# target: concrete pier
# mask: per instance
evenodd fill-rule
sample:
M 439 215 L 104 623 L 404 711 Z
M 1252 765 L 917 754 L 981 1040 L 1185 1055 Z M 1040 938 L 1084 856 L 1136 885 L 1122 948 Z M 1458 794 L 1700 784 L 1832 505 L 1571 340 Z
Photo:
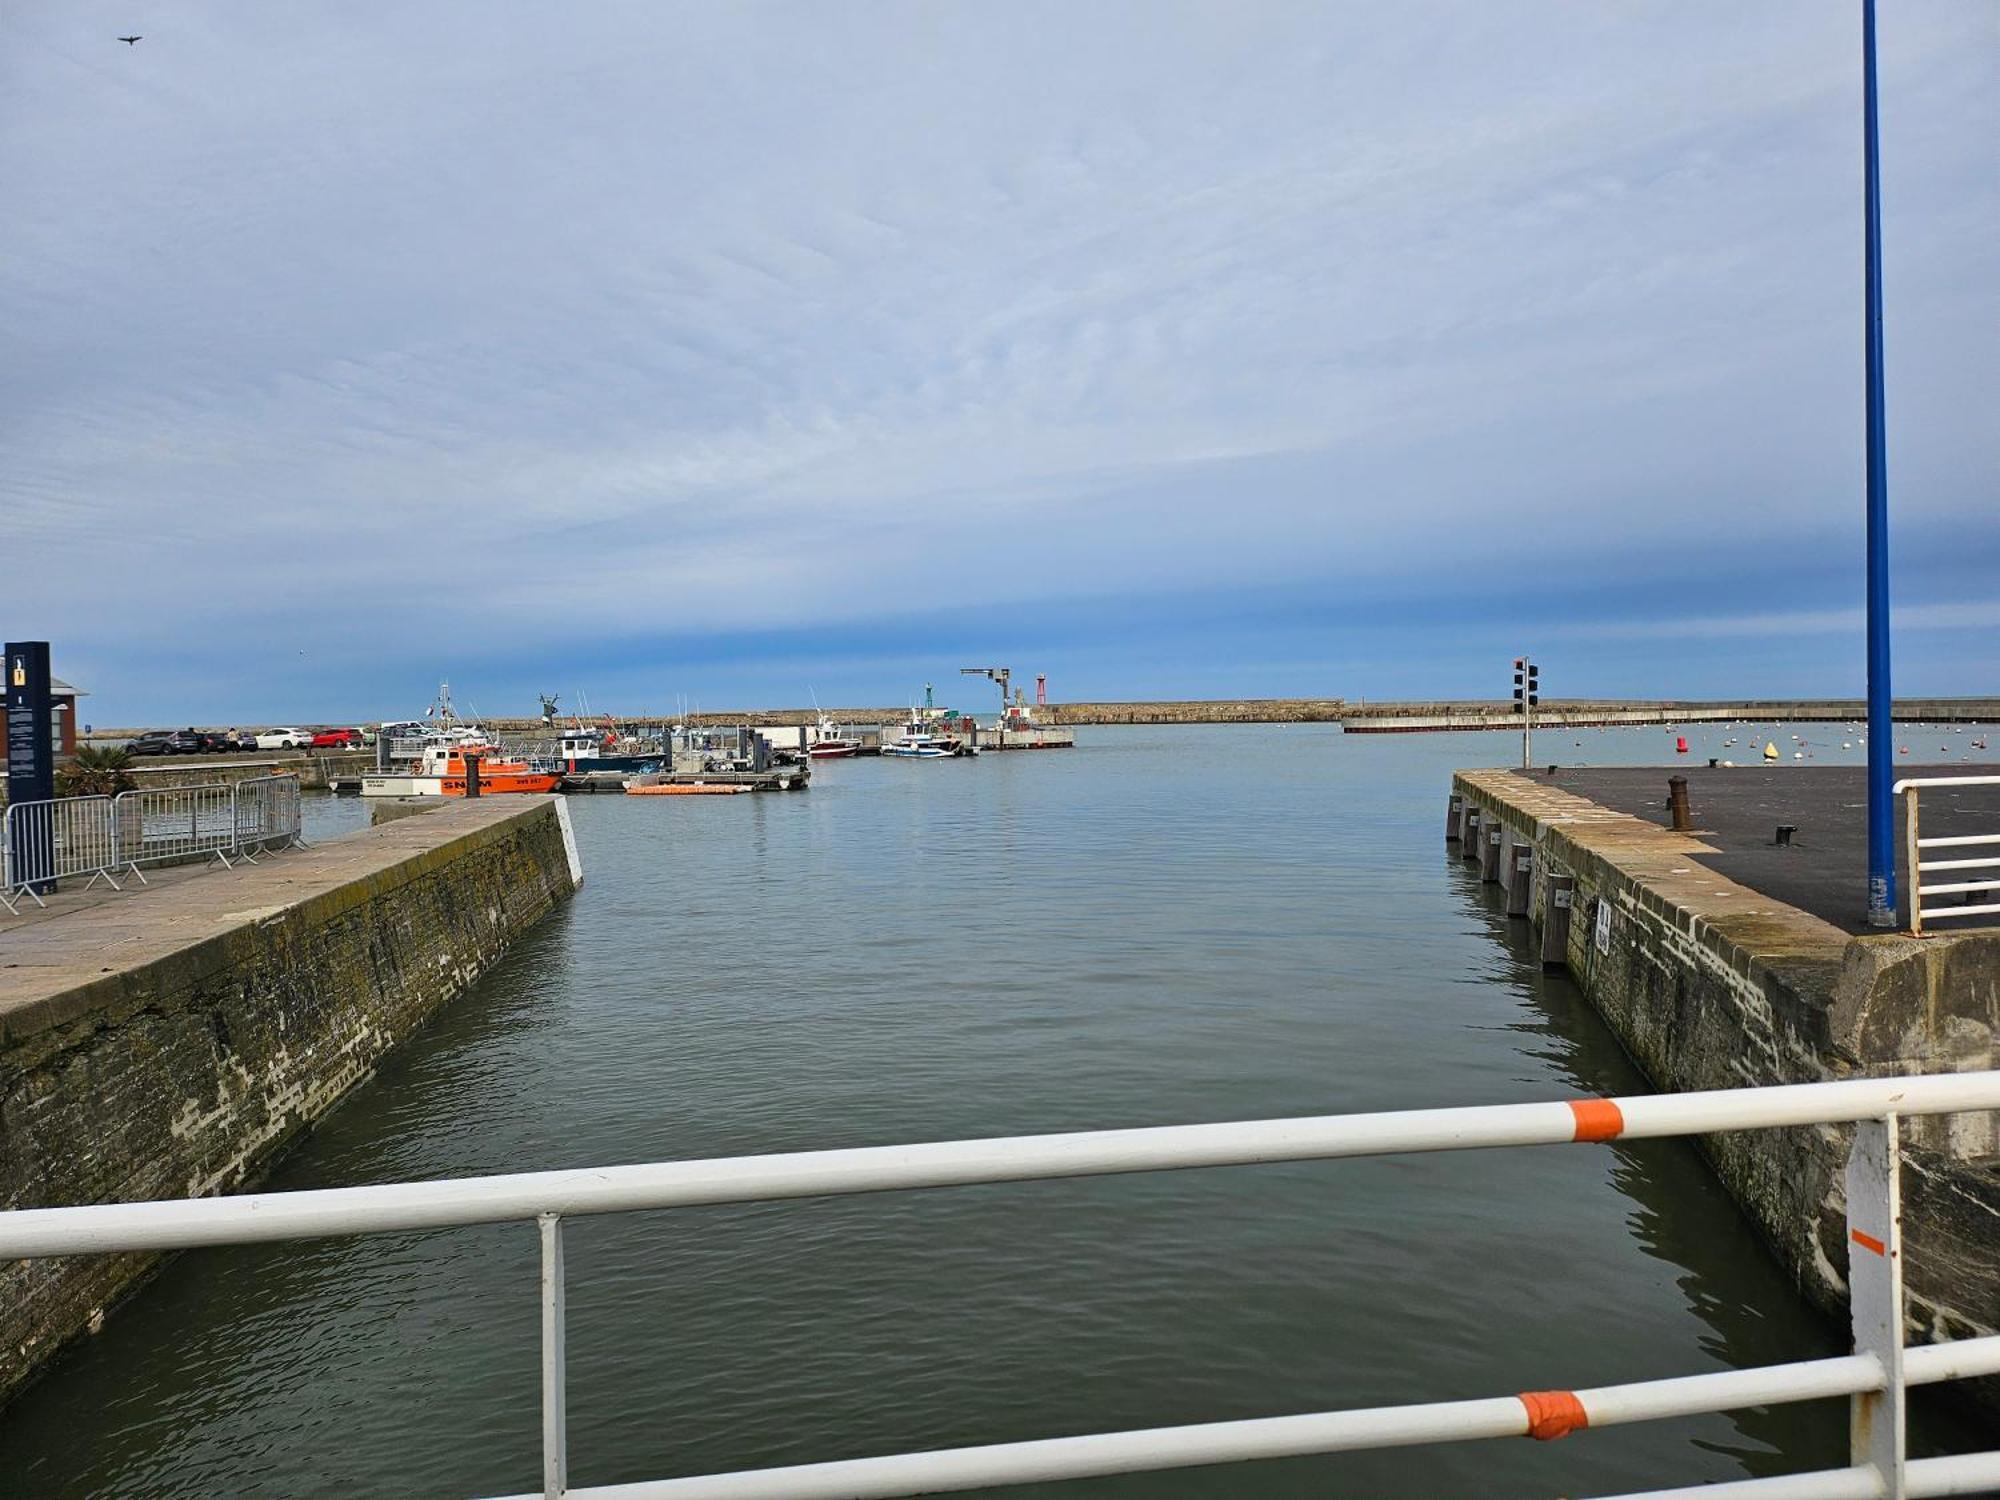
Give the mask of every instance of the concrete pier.
M 378 1060 L 472 982 L 519 934 L 575 892 L 582 875 L 561 799 L 508 797 L 464 801 L 249 867 L 193 874 L 115 895 L 60 900 L 48 912 L 0 923 L 0 1209 L 175 1198 L 231 1192 L 256 1181 L 286 1147 L 371 1074 Z M 107 1254 L 0 1266 L 0 1401 L 13 1393 L 69 1341 L 98 1327 L 109 1309 L 141 1282 L 157 1257 Z
M 1668 828 L 1668 767 L 1527 774 L 1508 770 L 1460 771 L 1452 781 L 1467 824 L 1502 825 L 1512 843 L 1530 852 L 1527 918 L 1540 930 L 1544 960 L 1563 964 L 1659 1090 L 1700 1090 L 1996 1067 L 2000 1018 L 2000 927 L 1918 940 L 1863 928 L 1859 767 L 1687 770 L 1693 832 Z M 1959 1116 L 1903 1123 L 1909 1337 L 1915 1342 L 2000 1334 L 2000 1138 L 1993 1115 Z M 1722 1181 L 1809 1297 L 1830 1309 L 1845 1309 L 1844 1161 L 1848 1130 L 1765 1131 L 1707 1138 L 1700 1143 Z M 1960 814 L 1989 829 L 2000 812 L 1967 803 Z M 1798 825 L 1801 841 L 1779 847 L 1776 823 Z M 2000 1409 L 2000 1382 L 1986 1381 L 1977 1398 Z
M 1539 730 L 1740 722 L 1862 722 L 1867 715 L 1862 700 L 1750 700 L 1711 702 L 1605 700 L 1545 700 L 1535 711 L 1533 727 Z M 1344 734 L 1521 730 L 1522 720 L 1505 702 L 1439 702 L 1352 705 L 1338 716 Z M 1897 723 L 2000 723 L 2000 698 L 1906 699 L 1896 701 L 1893 718 Z

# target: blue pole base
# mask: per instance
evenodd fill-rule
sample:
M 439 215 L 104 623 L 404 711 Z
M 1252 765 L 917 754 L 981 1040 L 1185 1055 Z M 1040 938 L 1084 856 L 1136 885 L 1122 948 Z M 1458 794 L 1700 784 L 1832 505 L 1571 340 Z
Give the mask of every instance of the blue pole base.
M 1866 920 L 1868 925 L 1879 928 L 1892 929 L 1899 925 L 1893 894 L 1886 881 L 1876 878 L 1870 881 L 1869 903 Z

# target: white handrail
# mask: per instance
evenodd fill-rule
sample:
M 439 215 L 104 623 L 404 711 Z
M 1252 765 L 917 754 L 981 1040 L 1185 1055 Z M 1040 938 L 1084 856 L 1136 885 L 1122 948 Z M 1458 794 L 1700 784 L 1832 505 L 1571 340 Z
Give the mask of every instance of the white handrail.
M 1963 777 L 1941 776 L 1935 777 L 1905 778 L 1896 782 L 1892 788 L 1892 793 L 1901 795 L 1906 789 L 1947 786 L 1975 786 L 2000 785 L 2000 776 L 1969 776 Z
M 1619 1122 L 1612 1135 L 1627 1140 L 2000 1108 L 2000 1072 L 1965 1072 L 1577 1101 L 1482 1106 L 1129 1129 L 672 1162 L 224 1197 L 16 1210 L 0 1214 L 0 1259 L 121 1251 L 170 1250 L 317 1236 L 392 1232 L 581 1215 L 1002 1182 L 1604 1139 L 1578 1113 L 1600 1111 Z
M 1677 1094 L 1091 1132 L 691 1161 L 209 1199 L 16 1210 L 0 1214 L 0 1259 L 179 1248 L 535 1219 L 542 1241 L 544 1500 L 805 1500 L 907 1495 L 1367 1448 L 1521 1435 L 1549 1439 L 1581 1428 L 1847 1395 L 1856 1413 L 1853 1467 L 1718 1487 L 1705 1493 L 1782 1497 L 1947 1495 L 2000 1473 L 2000 1452 L 1907 1463 L 1903 1457 L 1903 1388 L 2000 1372 L 2000 1337 L 1904 1349 L 1897 1129 L 1899 1117 L 2000 1108 L 2000 1070 Z M 1846 1122 L 1856 1123 L 1846 1176 L 1856 1352 L 1846 1356 L 1590 1389 L 1127 1431 L 588 1488 L 567 1485 L 562 1218 L 580 1214 L 1377 1154 L 1637 1139 Z
M 2000 903 L 1977 903 L 1934 907 L 1924 905 L 1925 896 L 1983 892 L 2000 888 L 2000 879 L 1929 883 L 1923 877 L 1931 872 L 2000 866 L 2000 859 L 1923 859 L 1924 850 L 2000 845 L 2000 833 L 1921 838 L 1919 794 L 1923 788 L 2000 786 L 2000 776 L 1939 776 L 1905 778 L 1893 784 L 1892 792 L 1904 798 L 1904 826 L 1908 927 L 1912 935 L 1921 935 L 1925 919 L 1952 919 L 2000 913 Z

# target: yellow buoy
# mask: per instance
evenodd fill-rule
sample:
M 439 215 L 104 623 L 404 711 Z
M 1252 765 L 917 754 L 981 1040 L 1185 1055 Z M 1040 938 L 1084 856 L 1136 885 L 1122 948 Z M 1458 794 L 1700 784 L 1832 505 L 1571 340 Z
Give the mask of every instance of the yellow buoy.
M 1768 761 L 1774 761 L 1779 759 L 1779 752 L 1774 742 L 1767 742 L 1762 753 L 1764 758 Z

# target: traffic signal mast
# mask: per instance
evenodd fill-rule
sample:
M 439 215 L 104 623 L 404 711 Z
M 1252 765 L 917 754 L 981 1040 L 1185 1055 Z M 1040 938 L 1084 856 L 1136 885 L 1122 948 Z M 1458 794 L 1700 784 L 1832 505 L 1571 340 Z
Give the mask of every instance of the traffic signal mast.
M 1539 701 L 1538 669 L 1529 657 L 1514 658 L 1513 689 L 1513 712 L 1522 717 L 1523 746 L 1522 753 L 1522 765 L 1525 770 L 1532 765 L 1532 728 L 1533 712 Z

